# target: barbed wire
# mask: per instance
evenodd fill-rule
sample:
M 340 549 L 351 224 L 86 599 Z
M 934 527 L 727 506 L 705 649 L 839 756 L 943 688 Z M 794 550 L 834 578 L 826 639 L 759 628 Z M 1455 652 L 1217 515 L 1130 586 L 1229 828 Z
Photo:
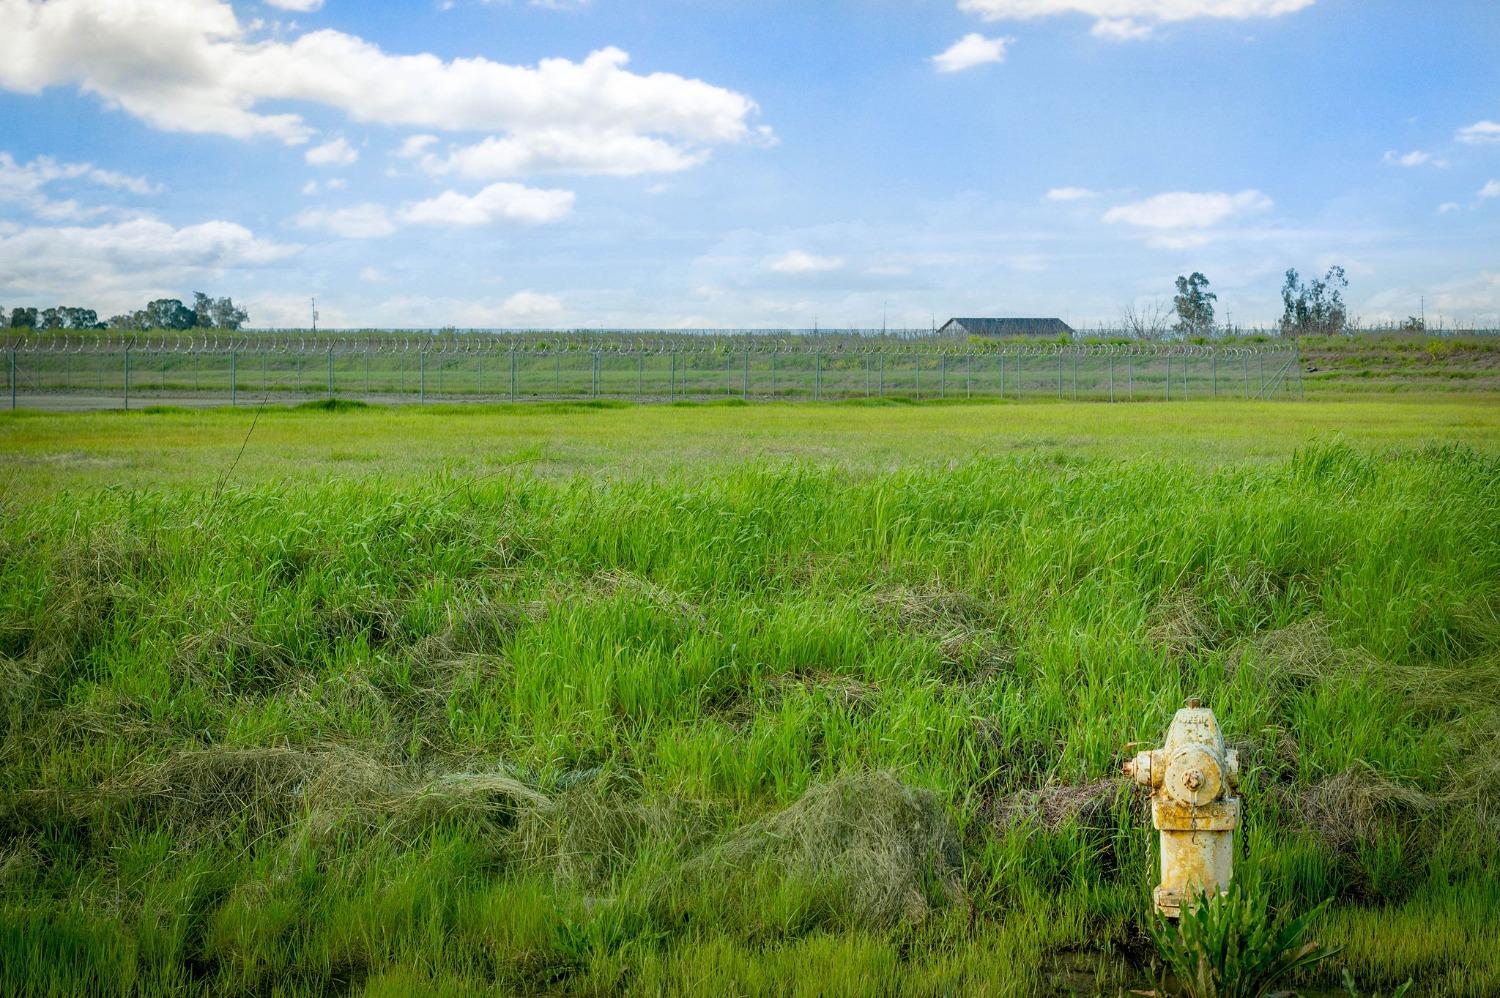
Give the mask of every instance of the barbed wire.
M 187 333 L 104 333 L 82 332 L 32 333 L 0 339 L 0 349 L 25 354 L 114 354 L 126 352 L 217 355 L 230 353 L 334 356 L 416 354 L 460 356 L 593 354 L 619 356 L 695 355 L 700 356 L 753 355 L 914 356 L 945 357 L 982 356 L 1145 356 L 1230 357 L 1286 354 L 1296 349 L 1289 343 L 1185 343 L 1180 341 L 1080 342 L 997 342 L 904 338 L 898 334 L 824 333 L 805 335 L 783 330 L 779 335 L 753 331 L 709 335 L 689 334 L 650 336 L 590 332 L 534 334 L 444 333 L 425 335 L 390 333 L 321 334 L 256 332 L 231 334 L 207 330 Z

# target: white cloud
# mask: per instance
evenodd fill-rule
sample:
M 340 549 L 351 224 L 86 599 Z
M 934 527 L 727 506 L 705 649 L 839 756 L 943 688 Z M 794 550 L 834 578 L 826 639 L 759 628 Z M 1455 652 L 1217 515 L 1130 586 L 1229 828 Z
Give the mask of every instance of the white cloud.
M 1093 36 L 1115 41 L 1131 41 L 1147 39 L 1154 33 L 1152 28 L 1130 18 L 1103 18 L 1096 21 L 1090 31 Z
M 262 105 L 303 102 L 335 109 L 355 121 L 433 130 L 472 131 L 530 136 L 560 133 L 579 143 L 623 135 L 671 143 L 683 157 L 699 157 L 704 146 L 767 139 L 767 132 L 750 124 L 758 109 L 752 100 L 737 92 L 670 73 L 629 72 L 627 54 L 613 47 L 596 51 L 578 62 L 553 57 L 532 66 L 507 65 L 478 56 L 445 60 L 431 54 L 394 55 L 361 38 L 334 30 L 314 30 L 287 40 L 260 37 L 222 0 L 0 0 L 0 88 L 35 94 L 48 87 L 71 85 L 162 130 L 243 137 L 271 136 L 293 145 L 309 141 L 313 132 L 299 113 L 262 111 Z
M 385 237 L 396 233 L 400 224 L 469 227 L 503 223 L 540 224 L 557 221 L 571 213 L 575 195 L 570 191 L 532 188 L 517 184 L 501 182 L 489 185 L 472 196 L 448 190 L 432 198 L 406 204 L 393 211 L 382 205 L 368 202 L 339 208 L 310 208 L 299 213 L 292 222 L 300 228 L 321 231 L 346 239 L 368 239 Z
M 334 177 L 321 182 L 315 179 L 309 180 L 302 186 L 301 193 L 307 196 L 312 196 L 325 191 L 335 191 L 344 189 L 347 185 L 347 181 L 340 177 Z
M 358 276 L 360 280 L 371 283 L 383 283 L 389 280 L 388 276 L 378 268 L 368 266 L 361 269 Z
M 1430 165 L 1440 168 L 1448 167 L 1448 162 L 1444 159 L 1435 157 L 1431 154 L 1422 150 L 1415 150 L 1402 154 L 1392 150 L 1385 153 L 1382 159 L 1383 164 L 1412 168 L 1424 165 Z
M 501 300 L 442 298 L 417 295 L 399 296 L 387 299 L 370 308 L 370 321 L 389 326 L 430 328 L 450 325 L 462 328 L 494 328 L 520 326 L 542 326 L 556 324 L 565 313 L 564 302 L 556 295 L 524 289 Z
M 147 289 L 177 289 L 172 293 L 183 294 L 183 284 L 230 270 L 274 265 L 297 251 L 299 247 L 263 240 L 241 225 L 217 220 L 178 228 L 157 219 L 143 218 L 94 226 L 39 226 L 0 228 L 0 288 L 37 297 L 50 296 L 104 308 L 118 308 L 140 300 Z
M 1491 179 L 1480 189 L 1477 195 L 1480 199 L 1485 199 L 1500 198 L 1500 180 Z
M 1438 214 L 1446 214 L 1456 212 L 1461 210 L 1461 204 L 1452 201 L 1440 204 L 1437 209 Z
M 360 153 L 341 136 L 328 142 L 308 149 L 304 157 L 308 164 L 316 166 L 350 166 L 358 160 Z
M 289 11 L 304 13 L 308 13 L 316 11 L 322 7 L 324 0 L 265 0 L 270 6 Z
M 766 269 L 776 273 L 791 274 L 825 273 L 840 270 L 845 266 L 845 260 L 837 257 L 819 256 L 800 250 L 793 250 L 782 255 L 766 259 L 763 263 Z
M 1457 140 L 1463 142 L 1471 144 L 1486 144 L 1500 142 L 1500 122 L 1482 120 L 1473 124 L 1459 129 L 1456 135 Z
M 337 209 L 315 208 L 305 210 L 295 217 L 294 222 L 300 228 L 323 231 L 348 239 L 385 238 L 398 230 L 385 206 L 372 203 L 363 203 Z
M 1099 196 L 1097 192 L 1087 188 L 1070 186 L 1053 188 L 1046 192 L 1045 198 L 1051 201 L 1068 202 L 1095 198 Z
M 955 73 L 985 64 L 998 63 L 1004 61 L 1007 45 L 1014 40 L 1005 37 L 989 38 L 977 33 L 970 33 L 957 41 L 950 48 L 931 59 L 938 72 Z
M 435 176 L 453 175 L 482 180 L 522 177 L 539 174 L 584 174 L 624 176 L 651 173 L 679 172 L 703 164 L 711 155 L 707 149 L 690 150 L 655 137 L 622 131 L 587 133 L 553 129 L 487 138 L 476 144 L 454 148 L 442 157 L 428 151 L 436 138 L 428 135 L 416 136 L 404 143 L 399 154 L 417 160 L 423 170 Z
M 1242 20 L 1261 17 L 1274 17 L 1296 12 L 1312 5 L 1316 0 L 959 0 L 959 9 L 979 16 L 986 21 L 1025 20 L 1072 14 L 1092 17 L 1096 20 L 1091 33 L 1097 36 L 1122 41 L 1150 37 L 1152 23 L 1170 23 L 1202 18 Z
M 49 157 L 38 157 L 25 164 L 18 163 L 9 153 L 0 152 L 0 203 L 13 203 L 39 218 L 55 221 L 78 221 L 95 217 L 108 211 L 104 206 L 85 207 L 74 199 L 54 199 L 45 192 L 49 186 L 74 182 L 130 192 L 141 195 L 157 193 L 161 188 L 142 179 L 99 168 L 87 163 L 63 163 Z
M 1265 210 L 1273 205 L 1271 199 L 1258 190 L 1251 189 L 1233 193 L 1212 192 L 1208 193 L 1178 192 L 1163 193 L 1140 201 L 1111 208 L 1103 215 L 1106 223 L 1124 223 L 1142 228 L 1166 230 L 1207 228 L 1239 215 Z
M 507 222 L 539 224 L 560 220 L 571 212 L 575 197 L 572 191 L 532 188 L 513 183 L 501 182 L 488 185 L 472 196 L 449 190 L 435 197 L 404 206 L 399 215 L 402 221 L 417 224 L 460 226 L 476 226 Z

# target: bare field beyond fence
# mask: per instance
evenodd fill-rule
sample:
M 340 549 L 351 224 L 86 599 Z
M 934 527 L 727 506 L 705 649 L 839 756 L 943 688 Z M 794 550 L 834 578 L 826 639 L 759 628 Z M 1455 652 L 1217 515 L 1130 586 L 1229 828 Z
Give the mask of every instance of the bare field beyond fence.
M 741 399 L 772 400 L 1050 398 L 1115 402 L 1228 398 L 1271 399 L 1302 397 L 1300 354 L 1295 347 L 1167 344 L 967 344 L 840 340 L 829 347 L 786 340 L 721 339 L 695 344 L 681 340 L 520 340 L 473 334 L 444 337 L 367 336 L 355 337 L 254 334 L 229 339 L 157 337 L 133 341 L 88 337 L 23 340 L 6 345 L 7 393 L 11 407 L 96 408 L 164 403 L 212 405 L 327 398 L 414 402 L 628 399 L 651 401 Z

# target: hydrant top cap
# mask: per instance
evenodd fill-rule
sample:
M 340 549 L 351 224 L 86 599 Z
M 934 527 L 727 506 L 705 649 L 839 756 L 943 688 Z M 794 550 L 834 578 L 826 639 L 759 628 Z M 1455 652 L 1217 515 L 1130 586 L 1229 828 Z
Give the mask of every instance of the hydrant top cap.
M 1187 708 L 1196 709 L 1201 707 L 1202 703 L 1201 699 L 1197 697 L 1189 697 L 1186 702 Z

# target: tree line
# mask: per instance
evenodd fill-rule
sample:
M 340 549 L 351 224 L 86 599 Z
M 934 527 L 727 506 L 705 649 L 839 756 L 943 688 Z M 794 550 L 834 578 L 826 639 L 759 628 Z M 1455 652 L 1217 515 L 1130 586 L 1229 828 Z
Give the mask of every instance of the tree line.
M 94 309 L 69 306 L 46 308 L 16 306 L 8 313 L 0 306 L 0 328 L 46 330 L 177 330 L 204 329 L 239 330 L 249 321 L 248 310 L 235 305 L 230 297 L 215 298 L 195 291 L 191 307 L 174 298 L 155 299 L 143 308 L 115 315 L 102 322 Z
M 1286 270 L 1281 294 L 1284 308 L 1277 327 L 1282 336 L 1337 335 L 1354 329 L 1342 296 L 1349 283 L 1342 266 L 1332 266 L 1323 278 L 1304 281 L 1295 268 Z M 1220 329 L 1216 313 L 1217 295 L 1210 290 L 1210 281 L 1203 273 L 1194 271 L 1191 275 L 1177 276 L 1170 313 L 1161 305 L 1138 307 L 1133 305 L 1126 308 L 1122 320 L 1124 328 L 1140 339 L 1160 339 L 1170 332 L 1185 338 L 1213 336 Z M 1408 320 L 1407 328 L 1414 328 L 1411 324 L 1421 320 Z

